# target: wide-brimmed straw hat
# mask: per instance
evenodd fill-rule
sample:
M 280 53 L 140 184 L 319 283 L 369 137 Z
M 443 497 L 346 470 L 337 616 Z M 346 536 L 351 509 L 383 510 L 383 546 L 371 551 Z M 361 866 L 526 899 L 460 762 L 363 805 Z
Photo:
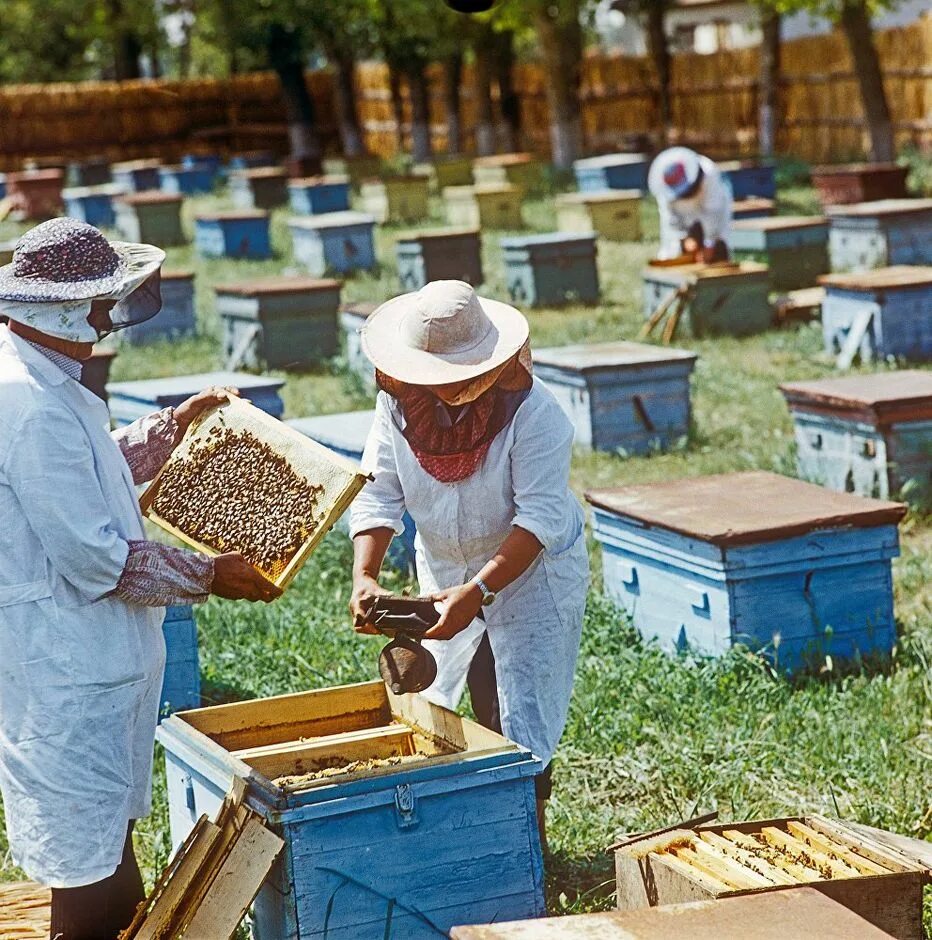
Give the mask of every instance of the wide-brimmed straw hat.
M 470 284 L 460 281 L 432 281 L 418 291 L 401 295 L 380 306 L 371 314 L 361 332 L 363 351 L 379 371 L 395 379 L 414 385 L 441 385 L 473 379 L 505 363 L 522 349 L 529 336 L 528 322 L 521 312 L 508 304 L 478 296 Z
M 110 241 L 95 227 L 71 218 L 64 217 L 50 220 L 34 227 L 20 238 L 14 248 L 12 262 L 0 268 L 0 299 L 24 303 L 49 303 L 88 300 L 107 297 L 125 297 L 157 271 L 165 259 L 165 252 L 152 245 Z

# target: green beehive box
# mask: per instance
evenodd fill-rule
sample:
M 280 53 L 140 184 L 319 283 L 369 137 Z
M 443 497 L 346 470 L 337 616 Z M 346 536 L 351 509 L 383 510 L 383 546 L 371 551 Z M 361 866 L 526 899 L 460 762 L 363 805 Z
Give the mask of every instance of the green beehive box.
M 364 211 L 374 216 L 379 223 L 404 224 L 422 221 L 428 217 L 429 179 L 426 175 L 390 176 L 382 180 L 371 180 L 361 183 L 360 195 Z
M 114 200 L 115 225 L 122 238 L 127 241 L 153 244 L 161 247 L 182 245 L 186 242 L 181 219 L 182 196 L 158 191 L 144 191 L 136 193 L 128 193 Z
M 380 158 L 375 156 L 364 155 L 352 157 L 343 156 L 337 157 L 328 157 L 323 160 L 323 170 L 326 175 L 348 176 L 354 189 L 358 189 L 362 182 L 380 175 L 382 167 L 382 162 Z
M 415 173 L 427 175 L 433 187 L 440 191 L 449 186 L 469 185 L 473 182 L 472 160 L 469 156 L 454 154 L 436 156 L 430 161 L 413 165 L 413 169 Z
M 542 182 L 542 165 L 531 153 L 510 153 L 479 157 L 473 163 L 473 180 L 478 185 L 497 185 L 510 184 L 516 186 L 525 193 L 539 189 Z
M 776 216 L 767 218 L 747 219 L 733 222 L 731 236 L 731 247 L 735 260 L 757 261 L 768 265 L 772 289 L 779 291 L 789 291 L 813 286 L 818 276 L 830 271 L 828 243 L 829 223 L 823 216 Z
M 608 190 L 601 192 L 582 192 L 565 194 L 555 197 L 558 229 L 564 232 L 595 232 L 599 238 L 614 241 L 638 241 L 641 235 L 640 201 L 641 195 L 639 190 Z
M 453 226 L 467 228 L 513 230 L 523 229 L 524 225 L 521 210 L 522 192 L 519 187 L 508 184 L 491 184 L 485 185 L 447 187 L 443 193 L 448 222 Z
M 234 171 L 229 177 L 229 188 L 232 201 L 237 208 L 247 209 L 251 208 L 269 210 L 284 205 L 288 202 L 288 173 L 284 168 L 271 166 L 258 167 Z

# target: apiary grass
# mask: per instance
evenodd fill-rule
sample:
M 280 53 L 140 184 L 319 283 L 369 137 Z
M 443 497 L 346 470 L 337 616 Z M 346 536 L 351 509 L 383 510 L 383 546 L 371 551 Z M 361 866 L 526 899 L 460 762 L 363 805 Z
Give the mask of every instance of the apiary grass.
M 642 640 L 600 593 L 600 556 L 593 543 L 594 584 L 586 620 L 575 694 L 556 765 L 548 866 L 548 904 L 557 913 L 611 907 L 612 861 L 602 850 L 618 832 L 657 827 L 715 808 L 725 820 L 820 811 L 919 836 L 929 835 L 932 782 L 932 524 L 914 513 L 901 526 L 903 556 L 893 563 L 900 641 L 892 665 L 841 671 L 832 663 L 823 673 L 791 682 L 775 675 L 760 660 L 738 649 L 718 660 L 671 655 Z M 676 344 L 700 353 L 693 381 L 694 428 L 671 452 L 643 457 L 576 453 L 571 474 L 574 489 L 756 468 L 794 474 L 793 429 L 777 382 L 833 375 L 816 325 L 739 340 L 677 337 Z M 357 637 L 348 626 L 351 550 L 343 533 L 330 534 L 280 601 L 270 607 L 213 600 L 198 611 L 205 697 L 216 702 L 373 679 L 381 639 Z M 212 285 L 271 273 L 296 272 L 286 229 L 287 209 L 273 213 L 274 260 L 260 262 L 199 259 L 190 247 L 169 249 L 169 266 L 196 269 L 200 337 L 142 347 L 122 347 L 114 365 L 114 379 L 127 379 L 207 371 L 222 367 Z M 651 255 L 657 232 L 656 212 L 645 206 L 643 244 L 598 246 L 603 301 L 599 306 L 530 312 L 534 345 L 633 338 L 642 322 L 640 269 Z M 309 373 L 288 375 L 284 393 L 287 417 L 372 407 L 371 399 L 338 359 Z M 377 229 L 380 270 L 346 280 L 344 300 L 381 299 L 398 292 L 393 240 L 403 227 Z M 137 829 L 140 852 L 149 881 L 168 858 L 169 840 L 163 774 L 157 759 L 154 815 Z M 487 294 L 504 297 L 505 283 L 498 242 L 503 232 L 482 235 Z M 780 192 L 780 212 L 818 212 L 814 191 L 800 187 Z M 540 232 L 555 228 L 553 204 L 542 199 L 525 204 L 525 220 Z M 223 196 L 188 200 L 184 213 L 226 206 Z M 0 224 L 0 239 L 13 237 L 18 229 Z M 388 586 L 401 588 L 404 579 L 394 575 Z M 18 876 L 8 865 L 0 877 Z M 6 840 L 0 828 L 0 859 Z

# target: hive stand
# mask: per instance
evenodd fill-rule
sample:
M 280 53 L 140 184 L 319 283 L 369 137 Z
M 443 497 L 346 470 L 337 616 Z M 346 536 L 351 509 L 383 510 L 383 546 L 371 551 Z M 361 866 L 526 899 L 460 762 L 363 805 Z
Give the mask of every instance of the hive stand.
M 544 913 L 543 868 L 536 822 L 533 778 L 542 766 L 528 751 L 416 695 L 393 696 L 381 681 L 179 713 L 163 721 L 157 736 L 165 748 L 172 841 L 176 847 L 203 815 L 214 816 L 234 776 L 248 781 L 247 802 L 285 842 L 285 850 L 259 894 L 254 907 L 254 932 L 258 938 L 304 940 L 326 936 L 332 940 L 389 936 L 413 940 L 437 940 L 457 924 L 536 917 Z M 274 781 L 329 765 L 336 772 L 321 779 Z M 340 773 L 351 761 L 361 761 L 354 772 Z
M 638 190 L 641 194 L 647 191 L 647 179 L 650 160 L 647 155 L 638 153 L 616 153 L 573 161 L 573 166 L 577 187 L 580 192 L 594 192 L 607 189 L 628 190 Z
M 174 407 L 211 386 L 230 387 L 238 390 L 241 397 L 276 418 L 280 418 L 284 410 L 284 405 L 279 393 L 285 383 L 282 379 L 236 372 L 214 372 L 190 375 L 112 383 L 106 387 L 110 398 L 110 412 L 116 426 L 124 426 L 144 416 L 167 407 Z
M 167 271 L 163 270 L 161 274 L 161 287 L 162 307 L 155 317 L 125 329 L 118 334 L 120 340 L 133 345 L 163 339 L 192 335 L 197 331 L 194 288 L 194 272 L 187 270 Z
M 775 168 L 773 164 L 736 160 L 717 163 L 720 171 L 731 187 L 733 197 L 736 201 L 751 198 L 759 198 L 774 200 L 776 196 Z
M 13 218 L 23 221 L 41 221 L 59 215 L 62 207 L 63 171 L 56 169 L 26 171 L 6 174 L 6 197 L 11 201 Z
M 66 177 L 69 187 L 93 187 L 105 185 L 112 182 L 112 175 L 110 162 L 105 158 L 99 157 L 81 161 L 74 161 L 68 164 Z
M 325 175 L 335 175 L 348 177 L 353 188 L 358 190 L 361 183 L 365 180 L 380 176 L 382 169 L 382 159 L 374 156 L 365 156 L 349 157 L 343 156 L 324 158 L 323 167 Z
M 115 211 L 112 201 L 124 192 L 115 184 L 103 184 L 101 185 L 67 188 L 62 191 L 65 215 L 97 227 L 109 228 L 115 225 Z
M 830 271 L 828 247 L 828 221 L 822 217 L 777 216 L 767 218 L 747 219 L 734 222 L 731 230 L 730 245 L 735 261 L 758 261 L 769 266 L 771 288 L 776 291 L 789 291 L 813 286 L 818 276 Z
M 358 302 L 342 305 L 339 312 L 340 325 L 344 338 L 344 353 L 349 371 L 358 377 L 367 391 L 374 392 L 376 387 L 374 368 L 362 349 L 360 332 L 370 314 L 377 308 L 378 303 Z
M 200 707 L 201 687 L 197 630 L 193 607 L 189 605 L 174 605 L 167 607 L 162 629 L 166 644 L 166 663 L 160 702 L 160 717 L 166 717 L 170 713 Z
M 252 151 L 246 151 L 235 154 L 231 157 L 228 164 L 231 171 L 237 171 L 267 167 L 276 167 L 278 163 L 277 157 L 273 152 L 266 150 L 254 150 Z
M 687 298 L 685 313 L 694 336 L 717 335 L 746 336 L 764 331 L 772 324 L 773 314 L 769 301 L 769 275 L 767 267 L 750 261 L 739 266 L 690 264 L 669 266 L 648 266 L 643 273 L 644 316 L 647 320 L 676 291 L 682 290 Z
M 186 195 L 209 193 L 213 190 L 216 172 L 209 164 L 190 166 L 164 166 L 159 168 L 159 178 L 161 190 L 168 193 Z
M 548 234 L 503 238 L 500 243 L 502 248 L 507 288 L 513 302 L 533 307 L 546 306 L 558 306 L 575 303 L 596 304 L 600 298 L 598 272 L 596 262 L 596 239 L 594 234 L 569 234 L 557 232 Z
M 540 349 L 534 351 L 534 372 L 547 384 L 574 425 L 576 446 L 602 451 L 644 454 L 668 448 L 688 434 L 691 414 L 689 380 L 698 355 L 691 352 L 635 343 L 619 342 Z
M 434 156 L 430 161 L 413 165 L 413 173 L 427 175 L 433 188 L 439 192 L 449 186 L 471 185 L 473 181 L 472 158 L 454 153 Z
M 822 326 L 826 353 L 837 354 L 839 368 L 848 368 L 858 355 L 865 362 L 875 358 L 900 357 L 917 361 L 929 361 L 932 357 L 932 266 L 922 267 L 898 266 L 857 274 L 831 274 L 818 279 L 826 291 L 822 306 Z
M 516 230 L 524 227 L 521 210 L 522 192 L 518 187 L 508 184 L 503 185 L 490 184 L 471 186 L 449 186 L 443 192 L 446 216 L 450 225 L 459 227 L 484 229 Z
M 183 245 L 186 241 L 182 225 L 181 210 L 183 202 L 183 196 L 153 190 L 136 193 L 126 193 L 114 199 L 115 224 L 119 233 L 126 241 L 147 243 L 162 246 Z
M 396 245 L 397 270 L 402 288 L 408 291 L 418 290 L 430 281 L 450 279 L 466 281 L 475 287 L 481 285 L 484 278 L 482 266 L 480 236 L 478 230 L 458 229 L 424 231 L 399 236 Z
M 336 355 L 338 351 L 338 311 L 342 282 L 304 277 L 271 277 L 216 286 L 216 308 L 222 324 L 224 351 L 228 368 L 303 369 Z
M 291 419 L 286 422 L 289 426 L 326 447 L 360 464 L 375 415 L 374 409 L 352 412 Z M 386 557 L 400 571 L 414 572 L 415 560 L 415 549 L 414 542 L 416 527 L 409 514 L 404 513 L 404 532 L 392 540 Z M 334 527 L 348 533 L 348 515 L 344 515 Z
M 333 212 L 346 211 L 350 209 L 350 182 L 347 176 L 317 176 L 289 180 L 288 185 L 289 202 L 291 210 L 297 214 L 319 214 Z
M 255 209 L 270 210 L 286 204 L 288 200 L 288 173 L 284 168 L 271 166 L 262 166 L 257 168 L 237 170 L 229 174 L 229 191 L 233 204 L 240 209 Z
M 733 220 L 738 220 L 769 217 L 774 214 L 775 202 L 769 199 L 755 198 L 749 198 L 742 200 L 737 200 L 733 202 L 732 213 Z
M 199 214 L 195 219 L 195 246 L 198 254 L 207 257 L 224 257 L 258 259 L 271 258 L 269 212 L 257 209 Z
M 146 159 L 120 162 L 113 165 L 111 171 L 113 182 L 122 188 L 126 192 L 133 193 L 159 189 L 160 181 L 159 175 L 160 161 L 156 159 Z
M 495 186 L 512 185 L 517 187 L 523 195 L 539 190 L 543 181 L 543 164 L 530 153 L 516 153 L 498 154 L 476 158 L 473 162 L 473 181 L 478 186 Z
M 894 265 L 932 265 L 932 199 L 905 199 L 901 200 L 887 200 L 830 208 L 827 212 L 830 221 L 829 244 L 833 272 L 862 271 Z
M 793 417 L 797 447 L 797 464 L 800 477 L 834 490 L 881 498 L 900 497 L 917 506 L 932 505 L 932 372 L 896 371 L 883 373 L 780 385 Z
M 411 175 L 407 176 L 392 176 L 379 180 L 364 181 L 360 188 L 360 196 L 363 209 L 380 223 L 397 224 L 409 224 L 425 220 L 429 214 L 429 178 L 425 175 Z
M 555 200 L 558 229 L 565 232 L 593 232 L 600 238 L 613 241 L 639 241 L 641 236 L 641 194 L 639 190 L 622 190 L 615 189 L 606 191 L 587 191 L 558 195 Z
M 818 486 L 766 472 L 748 472 L 592 491 L 585 495 L 593 507 L 593 535 L 602 543 L 604 580 L 607 593 L 625 608 L 644 637 L 657 637 L 667 649 L 690 647 L 718 656 L 737 642 L 762 651 L 780 670 L 791 672 L 820 665 L 826 655 L 839 662 L 874 654 L 887 655 L 895 643 L 891 559 L 900 553 L 897 527 L 907 508 L 901 504 L 830 492 Z
M 906 183 L 909 168 L 890 163 L 863 163 L 859 164 L 821 166 L 813 168 L 811 174 L 813 184 L 824 207 L 891 199 L 903 199 L 907 197 Z
M 288 224 L 293 240 L 295 260 L 306 267 L 311 274 L 318 277 L 331 273 L 345 274 L 357 270 L 370 270 L 376 267 L 374 236 L 375 218 L 362 212 L 346 211 L 290 219 Z

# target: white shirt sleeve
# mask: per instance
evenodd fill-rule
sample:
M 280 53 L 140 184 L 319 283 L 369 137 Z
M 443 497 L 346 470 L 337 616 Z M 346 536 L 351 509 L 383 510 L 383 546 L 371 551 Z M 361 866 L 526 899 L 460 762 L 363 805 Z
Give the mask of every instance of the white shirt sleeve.
M 705 243 L 707 247 L 712 247 L 718 239 L 729 244 L 733 209 L 731 188 L 716 165 L 708 162 L 712 165 L 704 169 L 706 176 L 703 187 L 701 218 Z
M 350 518 L 350 537 L 374 528 L 390 528 L 399 536 L 404 530 L 405 499 L 398 472 L 392 435 L 391 417 L 385 392 L 380 392 L 377 398 L 374 421 L 368 436 L 362 459 L 362 469 L 375 478 L 366 483 L 352 504 Z
M 680 226 L 678 217 L 674 215 L 670 201 L 661 189 L 661 183 L 658 176 L 659 171 L 655 170 L 656 161 L 651 167 L 649 179 L 649 188 L 657 203 L 660 223 L 660 249 L 657 258 L 664 260 L 678 257 L 681 253 L 681 242 L 686 236 L 686 231 Z

